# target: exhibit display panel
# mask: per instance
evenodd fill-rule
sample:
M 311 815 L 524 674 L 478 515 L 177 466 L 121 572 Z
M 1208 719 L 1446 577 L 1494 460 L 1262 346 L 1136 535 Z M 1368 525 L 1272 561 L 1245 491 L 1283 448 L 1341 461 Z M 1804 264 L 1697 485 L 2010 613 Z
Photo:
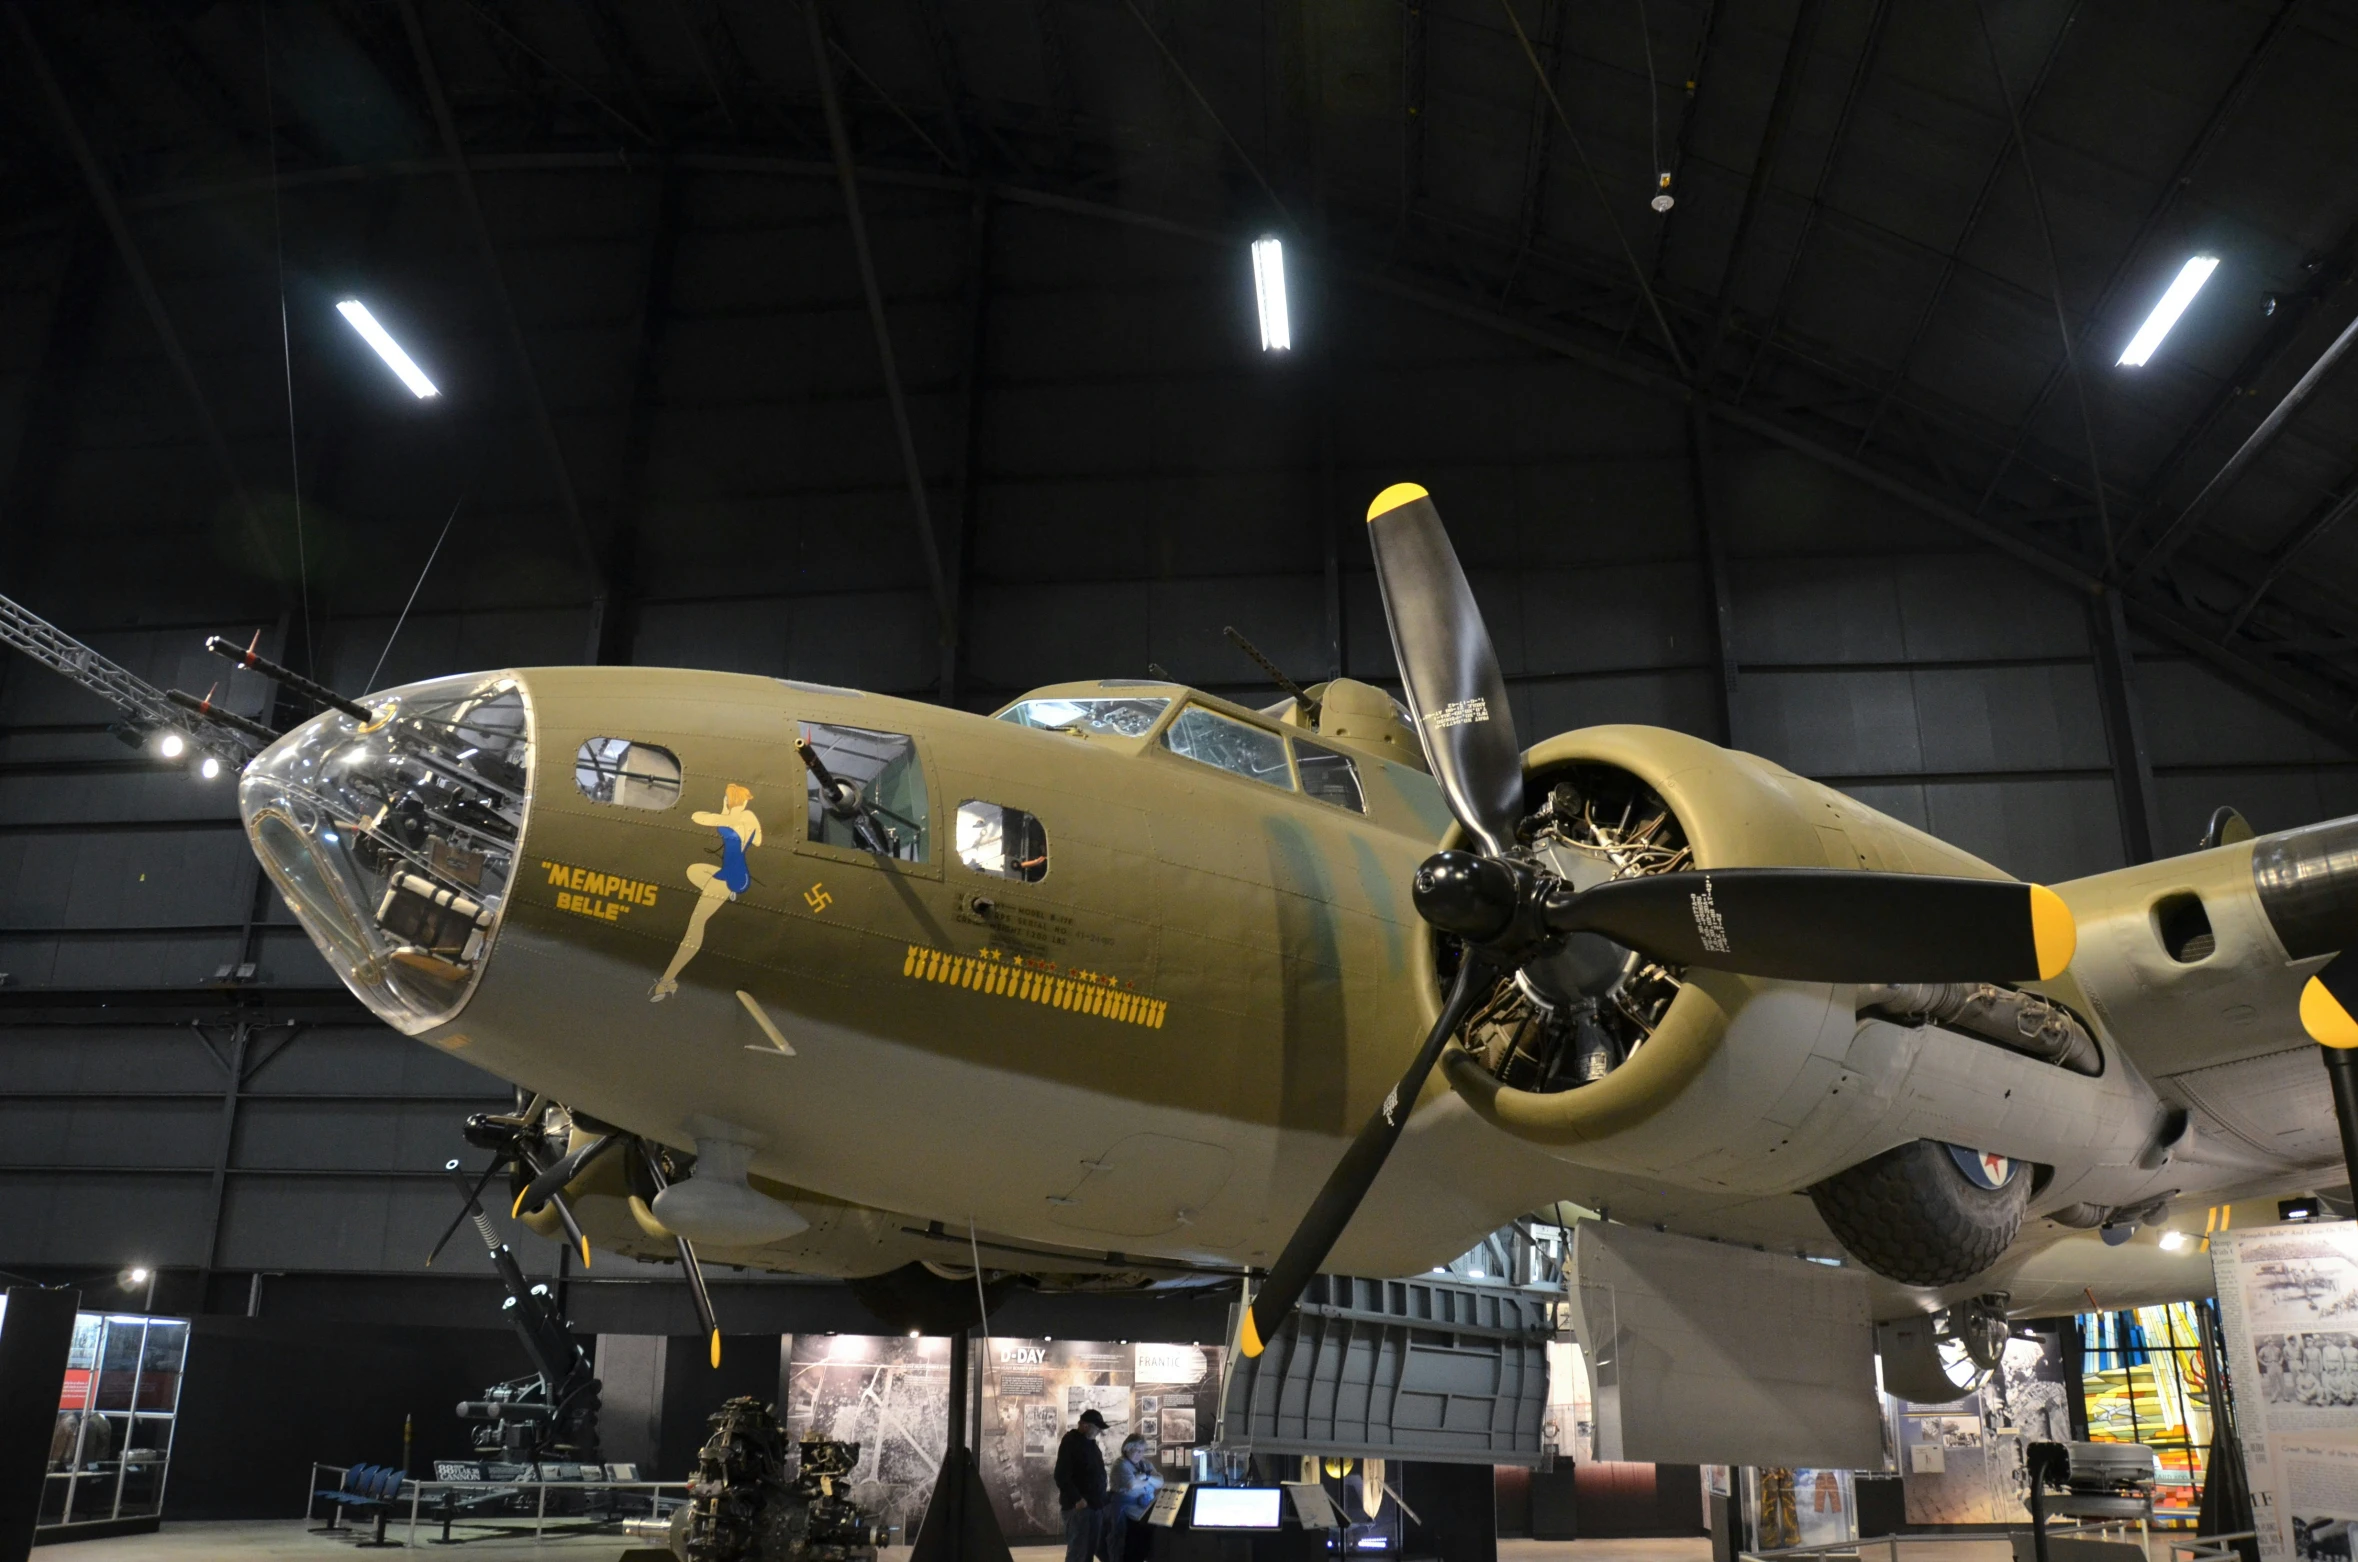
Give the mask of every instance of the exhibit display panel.
M 1053 1473 L 1059 1441 L 1084 1409 L 1096 1409 L 1107 1423 L 1099 1441 L 1109 1469 L 1132 1433 L 1145 1437 L 1149 1453 L 1165 1480 L 1189 1480 L 1194 1451 L 1214 1438 L 1224 1347 L 995 1337 L 977 1343 L 981 1435 L 975 1446 L 981 1477 L 1004 1534 L 1013 1541 L 1057 1537 L 1062 1531 Z M 860 1455 L 849 1482 L 852 1499 L 910 1537 L 927 1508 L 947 1431 L 950 1341 L 940 1337 L 803 1334 L 789 1337 L 786 1348 L 786 1402 L 780 1413 L 792 1439 L 816 1435 L 859 1445 Z
M 59 1404 L 39 1522 L 42 1530 L 63 1539 L 78 1526 L 155 1519 L 162 1507 L 190 1332 L 188 1320 L 115 1313 L 80 1313 L 77 1319 Z
M 2028 1522 L 2026 1452 L 2032 1442 L 2073 1440 L 2069 1397 L 2076 1387 L 2066 1381 L 2060 1333 L 2045 1330 L 2031 1337 L 2017 1336 L 2007 1341 L 2001 1366 L 1977 1390 L 1948 1403 L 1919 1403 L 1885 1396 L 1888 1434 L 1903 1485 L 1906 1521 L 1911 1525 L 2016 1524 Z
M 2348 1550 L 2350 1527 L 2358 1521 L 2358 1326 L 2358 1224 L 2339 1221 L 2213 1232 L 2211 1254 L 2227 1357 L 2225 1369 L 2236 1386 L 2234 1425 L 2245 1460 L 2261 1562 L 2335 1555 Z

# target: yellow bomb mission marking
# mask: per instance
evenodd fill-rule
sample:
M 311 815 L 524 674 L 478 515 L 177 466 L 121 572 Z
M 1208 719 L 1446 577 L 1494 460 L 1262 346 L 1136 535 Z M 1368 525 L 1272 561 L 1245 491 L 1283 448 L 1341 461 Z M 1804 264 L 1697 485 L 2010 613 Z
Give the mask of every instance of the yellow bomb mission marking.
M 611 923 L 618 921 L 636 907 L 654 908 L 657 898 L 656 884 L 542 859 L 540 866 L 548 873 L 548 884 L 559 891 L 555 901 L 559 910 Z
M 903 975 L 912 979 L 946 984 L 981 994 L 1013 998 L 1150 1028 L 1162 1028 L 1168 1003 L 1094 981 L 1074 979 L 991 959 L 958 956 L 911 944 L 904 959 Z

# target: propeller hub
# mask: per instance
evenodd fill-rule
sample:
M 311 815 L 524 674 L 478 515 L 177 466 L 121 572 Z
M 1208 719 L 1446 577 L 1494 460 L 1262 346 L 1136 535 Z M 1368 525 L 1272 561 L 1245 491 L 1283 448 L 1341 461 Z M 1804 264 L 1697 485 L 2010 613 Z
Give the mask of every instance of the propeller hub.
M 1521 895 L 1515 873 L 1501 861 L 1461 851 L 1449 850 L 1436 853 L 1420 866 L 1413 881 L 1412 899 L 1420 915 L 1436 928 L 1475 943 L 1486 944 L 1506 933 L 1515 921 Z
M 482 1149 L 512 1152 L 521 1131 L 512 1121 L 502 1121 L 498 1114 L 474 1113 L 465 1120 L 463 1135 L 469 1144 Z

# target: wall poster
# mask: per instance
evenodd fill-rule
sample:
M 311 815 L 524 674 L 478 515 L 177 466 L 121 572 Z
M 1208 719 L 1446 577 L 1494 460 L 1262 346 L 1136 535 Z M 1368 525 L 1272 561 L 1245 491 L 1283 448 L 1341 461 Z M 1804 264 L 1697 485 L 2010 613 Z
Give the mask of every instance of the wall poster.
M 1061 1537 L 1062 1529 L 1053 1477 L 1054 1461 L 1061 1439 L 1084 1409 L 1095 1408 L 1108 1424 L 1099 1441 L 1110 1468 L 1129 1434 L 1141 1435 L 1164 1477 L 1185 1479 L 1193 1447 L 1211 1441 L 1216 1431 L 1223 1347 L 1177 1344 L 1129 1343 L 991 1338 L 980 1376 L 982 1428 L 979 1453 L 984 1484 L 1010 1541 Z
M 2022 1523 L 2028 1521 L 2026 1451 L 2032 1441 L 2071 1441 L 2069 1398 L 2059 1334 L 2009 1339 L 2000 1366 L 1977 1391 L 1945 1405 L 1928 1405 L 1887 1398 L 1908 1524 Z
M 800 1334 L 791 1337 L 781 1418 L 793 1440 L 815 1435 L 860 1444 L 860 1457 L 853 1474 L 851 1499 L 894 1526 L 895 1535 L 913 1538 L 929 1501 L 946 1441 L 950 1341 L 941 1337 Z
M 986 1490 L 1010 1541 L 1062 1537 L 1053 1473 L 1059 1443 L 1084 1409 L 1095 1408 L 1108 1424 L 1100 1442 L 1110 1469 L 1126 1436 L 1140 1434 L 1166 1477 L 1185 1478 L 1192 1449 L 1215 1436 L 1223 1348 L 1211 1346 L 992 1338 L 978 1364 L 981 1420 L 978 1461 Z M 933 1490 L 947 1429 L 949 1341 L 935 1337 L 802 1334 L 789 1339 L 783 1420 L 791 1438 L 818 1435 L 861 1444 L 851 1496 L 894 1526 L 900 1545 L 912 1543 Z
M 2358 1515 L 2358 1224 L 2338 1221 L 2213 1233 L 2211 1250 L 2238 1432 L 2250 1480 L 2261 1562 L 2348 1554 Z

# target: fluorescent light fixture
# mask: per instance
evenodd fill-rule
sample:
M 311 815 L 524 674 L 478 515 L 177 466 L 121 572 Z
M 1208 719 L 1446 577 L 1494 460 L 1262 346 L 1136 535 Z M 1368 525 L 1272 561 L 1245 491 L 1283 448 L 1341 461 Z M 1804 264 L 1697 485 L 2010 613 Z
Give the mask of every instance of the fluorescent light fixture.
M 1265 237 L 1252 242 L 1251 252 L 1262 347 L 1266 351 L 1290 350 L 1291 344 L 1282 244 L 1276 237 Z
M 379 355 L 414 395 L 421 400 L 439 395 L 438 389 L 362 303 L 356 300 L 344 300 L 337 305 L 338 311 Z
M 2117 366 L 2144 366 L 2219 265 L 2218 258 L 2198 254 L 2188 259 L 2117 361 Z

